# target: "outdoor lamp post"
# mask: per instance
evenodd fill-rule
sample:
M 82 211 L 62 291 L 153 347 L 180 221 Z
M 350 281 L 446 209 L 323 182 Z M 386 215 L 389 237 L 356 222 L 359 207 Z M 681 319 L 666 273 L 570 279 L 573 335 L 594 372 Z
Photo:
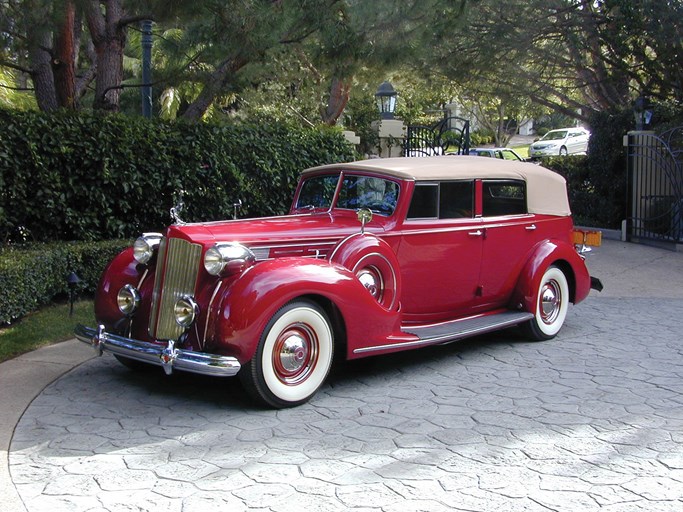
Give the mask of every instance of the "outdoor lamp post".
M 652 111 L 650 110 L 650 106 L 648 98 L 644 95 L 640 95 L 634 102 L 633 106 L 634 114 L 636 125 L 636 131 L 642 131 L 650 123 L 652 116 Z
M 141 23 L 141 31 L 142 35 L 141 39 L 142 53 L 142 85 L 141 89 L 142 109 L 142 114 L 144 118 L 152 118 L 152 83 L 151 73 L 152 51 L 152 24 L 152 20 L 143 20 Z
M 81 279 L 79 277 L 75 272 L 71 272 L 67 277 L 67 282 L 69 290 L 70 306 L 70 311 L 69 316 L 72 317 L 73 315 L 73 308 L 74 304 L 76 287 L 80 283 Z
M 396 106 L 397 93 L 389 81 L 384 81 L 378 88 L 375 96 L 381 119 L 394 119 L 394 114 Z

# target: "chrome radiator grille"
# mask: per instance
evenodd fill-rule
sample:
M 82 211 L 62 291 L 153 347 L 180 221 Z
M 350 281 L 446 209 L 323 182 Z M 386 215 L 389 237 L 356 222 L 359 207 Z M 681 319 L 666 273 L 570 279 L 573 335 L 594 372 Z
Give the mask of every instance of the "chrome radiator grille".
M 177 340 L 184 330 L 176 321 L 173 309 L 177 300 L 184 295 L 194 295 L 201 257 L 202 246 L 198 244 L 193 244 L 178 238 L 164 238 L 160 245 L 157 258 L 158 263 L 155 281 L 149 328 L 149 335 L 156 339 L 167 340 L 171 339 Z

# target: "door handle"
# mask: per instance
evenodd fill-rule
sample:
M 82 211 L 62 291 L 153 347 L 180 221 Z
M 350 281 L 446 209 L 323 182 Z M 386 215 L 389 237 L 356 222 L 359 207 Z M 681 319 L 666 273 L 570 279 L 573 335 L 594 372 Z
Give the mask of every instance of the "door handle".
M 531 225 L 525 227 L 525 230 L 529 231 L 533 231 L 537 229 L 537 226 L 535 224 L 531 224 Z
M 471 236 L 482 236 L 483 232 L 480 230 L 475 230 L 477 231 L 469 232 L 468 231 L 468 235 Z

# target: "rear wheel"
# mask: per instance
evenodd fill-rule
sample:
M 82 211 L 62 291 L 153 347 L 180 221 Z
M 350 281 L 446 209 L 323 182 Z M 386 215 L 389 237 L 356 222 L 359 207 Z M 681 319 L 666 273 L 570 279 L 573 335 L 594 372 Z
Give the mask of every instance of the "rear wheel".
M 557 266 L 551 266 L 545 271 L 536 294 L 534 313 L 534 318 L 522 326 L 527 334 L 531 339 L 540 341 L 551 339 L 559 332 L 565 320 L 569 301 L 569 288 L 565 274 Z
M 325 312 L 313 302 L 301 300 L 288 303 L 271 318 L 264 330 L 255 354 L 250 361 L 245 364 L 239 374 L 243 385 L 249 394 L 267 405 L 278 408 L 295 406 L 305 402 L 311 398 L 321 386 L 328 374 L 332 363 L 334 341 L 332 328 Z

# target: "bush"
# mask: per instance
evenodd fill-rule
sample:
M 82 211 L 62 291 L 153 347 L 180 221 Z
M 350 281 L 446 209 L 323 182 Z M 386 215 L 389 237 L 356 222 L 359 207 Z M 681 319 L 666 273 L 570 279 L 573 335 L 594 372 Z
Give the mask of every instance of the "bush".
M 67 279 L 70 272 L 75 272 L 81 280 L 77 287 L 79 293 L 93 294 L 95 290 L 101 274 L 110 260 L 124 248 L 130 245 L 130 241 L 118 240 L 103 242 L 82 242 L 39 244 L 30 244 L 23 246 L 0 248 L 0 289 L 4 290 L 0 297 L 0 323 L 6 324 L 48 303 L 60 296 L 68 296 L 69 290 Z
M 283 213 L 288 208 L 299 170 L 320 164 L 353 160 L 356 154 L 337 129 L 304 129 L 281 126 L 197 124 L 176 123 L 95 113 L 60 112 L 51 114 L 35 112 L 12 112 L 0 109 L 0 242 L 71 240 L 95 240 L 135 237 L 140 231 L 159 230 L 170 222 L 169 212 L 182 191 L 185 208 L 181 215 L 185 221 L 201 221 L 232 217 L 234 201 L 246 199 L 246 206 L 240 212 L 242 216 L 263 216 Z
M 481 129 L 470 133 L 470 146 L 475 147 L 493 144 L 495 140 L 494 132 L 490 130 Z
M 567 181 L 570 203 L 576 224 L 611 229 L 620 229 L 622 219 L 627 217 L 626 189 L 627 171 L 625 151 L 623 145 L 623 137 L 633 126 L 633 115 L 629 108 L 621 111 L 597 112 L 591 118 L 591 135 L 587 156 L 557 157 L 543 159 L 541 164 L 564 176 Z

